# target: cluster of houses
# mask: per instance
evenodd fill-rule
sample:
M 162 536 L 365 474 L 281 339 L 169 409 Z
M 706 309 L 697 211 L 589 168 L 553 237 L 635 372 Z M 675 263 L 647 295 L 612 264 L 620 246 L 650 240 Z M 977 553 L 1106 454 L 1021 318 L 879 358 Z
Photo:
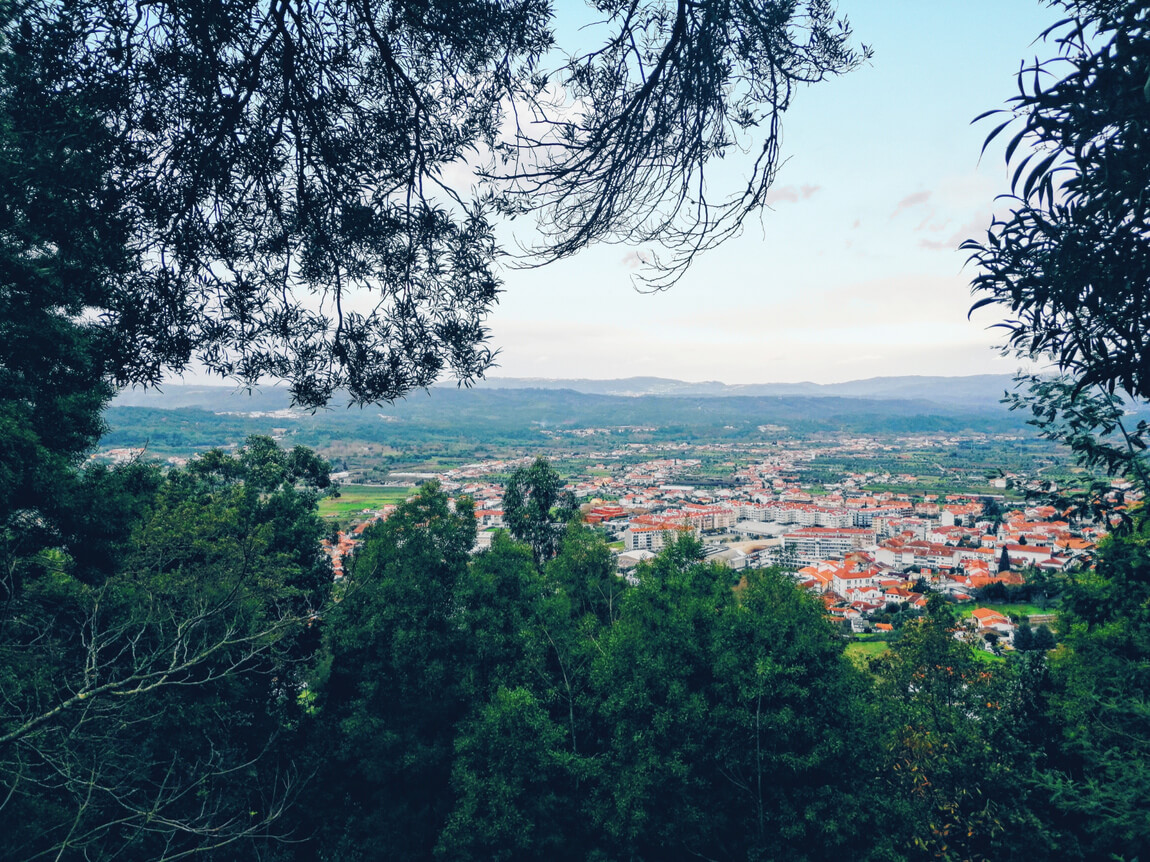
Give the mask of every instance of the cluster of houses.
M 372 525 L 389 517 L 398 508 L 394 505 L 388 505 L 376 510 L 368 510 L 363 513 L 364 517 L 349 530 L 338 532 L 334 538 L 324 538 L 321 542 L 322 551 L 330 558 L 335 580 L 342 580 L 345 575 L 345 562 L 354 552 L 357 546 L 362 540 L 364 532 Z
M 599 464 L 593 475 L 567 485 L 582 501 L 585 522 L 600 526 L 623 545 L 617 556 L 621 572 L 655 553 L 676 536 L 689 533 L 703 540 L 709 554 L 737 568 L 780 563 L 826 603 L 828 614 L 865 627 L 872 616 L 896 606 L 924 607 L 923 585 L 964 602 L 989 584 L 1023 584 L 1021 571 L 1062 572 L 1086 561 L 1101 533 L 1095 525 L 1072 524 L 1051 506 L 1036 506 L 988 517 L 986 507 L 991 498 L 968 495 L 919 495 L 865 492 L 859 487 L 871 477 L 848 475 L 828 493 L 814 494 L 798 485 L 794 462 L 805 455 L 793 451 L 735 471 L 731 482 L 721 487 L 684 485 L 678 477 L 700 465 L 698 459 L 660 458 L 611 472 Z M 507 473 L 531 460 L 523 459 L 480 463 L 442 474 L 440 481 L 447 491 L 473 499 L 480 533 L 477 550 L 488 545 L 494 532 L 503 526 L 502 486 L 484 477 Z M 1010 638 L 1014 624 L 1000 615 L 982 610 L 971 618 L 977 627 Z M 327 546 L 339 576 L 343 557 L 352 550 L 367 522 Z
M 985 514 L 990 498 L 965 495 L 870 494 L 847 488 L 817 497 L 794 485 L 785 474 L 789 464 L 762 464 L 746 472 L 747 479 L 723 494 L 676 485 L 633 488 L 614 501 L 594 501 L 584 510 L 587 521 L 608 527 L 622 540 L 621 569 L 655 552 L 677 535 L 688 531 L 706 542 L 723 533 L 723 541 L 764 540 L 754 551 L 727 557 L 733 566 L 778 563 L 793 571 L 802 585 L 820 596 L 831 616 L 849 621 L 856 630 L 891 627 L 886 622 L 872 623 L 872 618 L 898 607 L 924 608 L 926 589 L 943 593 L 960 602 L 973 601 L 976 592 L 991 585 L 1022 586 L 1025 572 L 1063 572 L 1087 562 L 1102 531 L 1097 525 L 1072 524 L 1051 506 L 1032 506 L 991 518 Z M 968 617 L 969 634 L 995 633 L 992 640 L 1010 644 L 1017 624 L 996 611 L 980 608 Z

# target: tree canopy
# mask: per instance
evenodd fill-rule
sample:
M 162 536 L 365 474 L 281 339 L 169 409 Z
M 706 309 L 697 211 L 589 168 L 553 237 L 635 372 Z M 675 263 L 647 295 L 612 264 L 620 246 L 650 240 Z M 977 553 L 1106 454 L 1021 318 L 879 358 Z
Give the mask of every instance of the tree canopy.
M 983 115 L 1000 120 L 986 141 L 1012 131 L 1005 153 L 1013 172 L 1008 214 L 993 220 L 985 238 L 964 242 L 978 271 L 973 282 L 977 308 L 991 305 L 1008 315 L 999 325 L 1007 333 L 1006 349 L 1045 368 L 1024 378 L 1027 385 L 1015 404 L 1033 410 L 1033 422 L 1049 436 L 1070 443 L 1090 465 L 1133 474 L 1147 485 L 1138 455 L 1148 445 L 1147 426 L 1124 416 L 1129 399 L 1150 400 L 1150 229 L 1150 110 L 1150 10 L 1140 3 L 1105 0 L 1059 0 L 1068 16 L 1043 35 L 1055 47 L 1054 56 L 1023 65 L 1018 76 L 1018 93 L 1005 109 Z M 1064 376 L 1053 379 L 1046 376 L 1051 368 Z
M 1150 444 L 1150 426 L 1129 408 L 1150 401 L 1150 164 L 1150 7 L 1122 0 L 1060 0 L 1069 16 L 1044 35 L 1055 44 L 1056 55 L 1021 68 L 1018 93 L 987 141 L 1013 128 L 1005 157 L 1014 169 L 1009 213 L 994 220 L 985 238 L 964 243 L 979 270 L 973 283 L 978 306 L 995 306 L 1006 312 L 1007 349 L 1047 367 L 1020 380 L 1026 387 L 1013 396 L 1014 406 L 1028 408 L 1042 435 L 1067 443 L 1087 466 L 1130 477 L 1137 485 L 1129 500 L 1104 481 L 1079 494 L 1072 507 L 1098 515 L 1115 533 L 1100 545 L 1096 568 L 1068 579 L 1057 638 L 1044 625 L 1015 639 L 1036 687 L 1029 692 L 1039 730 L 1029 742 L 1035 767 L 1026 781 L 1031 812 L 1044 822 L 1037 833 L 1061 854 L 1078 858 L 1141 858 L 1147 851 L 1149 783 L 1143 766 L 1150 743 L 1146 706 L 1147 509 L 1143 497 L 1150 489 L 1145 453 Z M 1049 679 L 1045 679 L 1047 650 L 1052 650 Z
M 852 662 L 823 605 L 778 570 L 747 571 L 737 583 L 688 536 L 620 579 L 601 535 L 582 525 L 545 460 L 512 475 L 505 502 L 511 530 L 478 552 L 472 503 L 428 484 L 365 536 L 338 584 L 321 548 L 316 502 L 330 468 L 311 453 L 255 437 L 233 454 L 215 450 L 167 472 L 142 463 L 79 470 L 113 383 L 150 382 L 195 360 L 237 379 L 287 378 L 299 403 L 319 406 L 344 387 L 359 401 L 394 398 L 448 370 L 467 381 L 491 362 L 483 320 L 498 295 L 496 220 L 527 214 L 541 219 L 539 263 L 599 241 L 653 242 L 666 250 L 650 282 L 659 287 L 760 205 L 777 163 L 778 118 L 796 84 L 848 69 L 860 59 L 827 3 L 595 1 L 602 42 L 555 63 L 552 9 L 543 1 L 419 0 L 353 4 L 17 0 L 0 6 L 0 438 L 0 798 L 7 858 L 519 859 L 1087 859 L 1144 857 L 1149 850 L 1150 532 L 1144 524 L 1100 546 L 1097 570 L 1067 580 L 1057 639 L 1042 625 L 1008 658 L 974 653 L 940 595 L 872 662 Z M 1069 377 L 1034 388 L 1039 421 L 1106 465 L 1136 464 L 1145 426 L 1126 432 L 1115 393 L 1147 399 L 1144 301 L 1148 14 L 1141 4 L 1083 0 L 1058 32 L 1059 57 L 1026 70 L 1038 76 L 1069 63 L 1054 87 L 1023 82 L 1008 160 L 1021 150 L 1014 211 L 972 249 L 985 301 L 1009 306 L 1012 348 L 1056 363 Z M 747 186 L 714 203 L 703 171 L 750 140 L 755 163 Z M 446 178 L 466 162 L 482 185 L 472 192 Z M 1133 461 L 1092 437 L 1117 431 Z
M 504 519 L 512 535 L 532 548 L 538 564 L 552 557 L 557 553 L 567 522 L 578 513 L 573 492 L 563 490 L 563 481 L 545 458 L 539 457 L 528 467 L 517 468 L 508 479 L 504 487 L 503 501 Z
M 317 643 L 312 628 L 331 588 L 331 567 L 320 551 L 315 486 L 307 478 L 324 470 L 307 451 L 282 452 L 268 439 L 254 439 L 234 457 L 217 451 L 161 478 L 153 468 L 124 467 L 92 478 L 110 508 L 123 507 L 124 516 L 106 525 L 121 541 L 104 544 L 101 554 L 68 543 L 41 552 L 17 589 L 6 596 L 0 623 L 0 681 L 4 694 L 0 721 L 0 807 L 7 825 L 5 855 L 11 858 L 109 858 L 122 854 L 146 858 L 172 858 L 289 831 L 276 823 L 295 798 L 302 780 L 284 740 L 291 735 L 305 665 Z
M 867 52 L 851 47 L 849 28 L 828 3 L 600 2 L 587 8 L 600 44 L 567 54 L 556 42 L 552 7 L 541 0 L 429 0 L 316 4 L 246 0 L 206 3 L 18 0 L 0 7 L 0 234 L 7 283 L 0 318 L 29 332 L 32 313 L 88 342 L 95 379 L 151 384 L 195 361 L 226 377 L 249 383 L 268 376 L 289 381 L 299 404 L 322 405 L 340 388 L 358 402 L 391 400 L 449 373 L 467 383 L 493 361 L 485 320 L 499 293 L 495 225 L 502 216 L 536 215 L 543 237 L 529 263 L 560 258 L 598 241 L 650 243 L 667 249 L 665 258 L 652 258 L 656 286 L 674 279 L 696 253 L 736 231 L 745 216 L 761 207 L 778 163 L 779 117 L 800 85 L 851 69 Z M 706 191 L 714 163 L 742 148 L 756 152 L 745 186 L 720 195 Z
M 1019 92 L 988 141 L 1007 129 L 1015 131 L 1005 151 L 1013 169 L 1011 212 L 992 224 L 986 238 L 965 243 L 979 269 L 973 285 L 981 297 L 975 306 L 1002 305 L 1012 316 L 1001 324 L 1007 330 L 1009 346 L 1025 356 L 1049 359 L 1085 387 L 1098 385 L 1110 393 L 1120 388 L 1133 397 L 1150 397 L 1150 364 L 1145 355 L 1150 316 L 1146 286 L 1150 280 L 1150 165 L 1145 157 L 1150 136 L 1147 58 L 1150 54 L 1150 12 L 1143 4 L 1062 0 L 1070 16 L 1044 34 L 1055 44 L 1056 56 L 1023 66 L 1018 76 Z

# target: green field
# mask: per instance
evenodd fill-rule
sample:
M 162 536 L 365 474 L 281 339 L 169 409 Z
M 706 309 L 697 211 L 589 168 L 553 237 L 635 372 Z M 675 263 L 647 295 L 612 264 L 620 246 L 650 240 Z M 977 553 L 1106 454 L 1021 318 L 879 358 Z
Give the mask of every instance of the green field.
M 361 485 L 347 485 L 340 488 L 338 497 L 326 497 L 319 502 L 319 513 L 322 517 L 331 519 L 346 518 L 360 514 L 365 509 L 376 509 L 401 502 L 415 492 L 413 487 L 388 487 Z
M 1048 603 L 1046 610 L 1035 604 L 971 603 L 962 607 L 960 615 L 964 619 L 970 617 L 976 607 L 987 608 L 1010 617 L 1017 624 L 1023 616 L 1057 614 L 1057 608 Z
M 972 647 L 971 653 L 974 660 L 980 662 L 988 664 L 1000 664 L 1007 660 L 1005 656 L 998 656 L 979 648 Z
M 848 644 L 845 651 L 847 656 L 858 665 L 865 667 L 867 662 L 871 659 L 881 655 L 889 650 L 890 646 L 887 642 L 874 640 L 870 641 L 861 641 L 855 640 Z

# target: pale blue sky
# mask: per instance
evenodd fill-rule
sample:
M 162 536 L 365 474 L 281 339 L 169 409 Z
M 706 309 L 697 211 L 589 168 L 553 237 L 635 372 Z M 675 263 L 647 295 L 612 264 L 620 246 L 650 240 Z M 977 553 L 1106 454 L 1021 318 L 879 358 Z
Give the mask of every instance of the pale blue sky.
M 1021 59 L 1051 53 L 1049 45 L 1034 43 L 1040 32 L 1060 17 L 1058 11 L 1028 0 L 841 0 L 858 39 L 874 47 L 874 60 L 849 75 L 801 91 L 783 122 L 785 165 L 778 175 L 776 204 L 735 241 L 701 258 L 677 286 L 662 294 L 644 296 L 633 291 L 626 247 L 601 247 L 542 270 L 505 272 L 506 291 L 489 321 L 501 356 L 493 376 L 614 377 L 651 374 L 690 380 L 717 379 L 732 383 L 810 380 L 828 382 L 891 374 L 967 374 L 1014 370 L 1018 363 L 992 351 L 994 312 L 981 312 L 968 323 L 970 271 L 956 247 L 962 238 L 985 231 L 996 196 L 1008 186 L 1000 148 L 991 148 L 979 165 L 979 151 L 990 123 L 969 124 L 981 111 L 1000 106 L 1016 90 L 1015 77 Z

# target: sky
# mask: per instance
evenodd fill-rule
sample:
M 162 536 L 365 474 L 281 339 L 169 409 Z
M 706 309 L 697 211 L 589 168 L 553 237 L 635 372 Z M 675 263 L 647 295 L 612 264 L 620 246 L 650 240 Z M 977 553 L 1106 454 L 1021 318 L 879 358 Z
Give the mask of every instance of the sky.
M 983 234 L 1008 179 L 1000 145 L 978 155 L 994 121 L 971 122 L 979 113 L 1001 106 L 1017 89 L 1015 77 L 1022 59 L 1052 55 L 1052 47 L 1035 39 L 1061 16 L 1036 0 L 841 0 L 838 10 L 849 18 L 858 41 L 873 47 L 874 59 L 848 75 L 803 89 L 783 119 L 783 157 L 769 211 L 746 225 L 743 235 L 700 258 L 674 288 L 658 294 L 639 293 L 633 286 L 634 251 L 623 246 L 601 246 L 540 270 L 504 270 L 504 292 L 489 321 L 498 364 L 488 377 L 613 378 L 642 375 L 732 383 L 835 382 L 887 375 L 958 375 L 1013 372 L 1020 364 L 994 350 L 996 310 L 981 310 L 969 321 L 971 268 L 957 247 L 963 239 Z

